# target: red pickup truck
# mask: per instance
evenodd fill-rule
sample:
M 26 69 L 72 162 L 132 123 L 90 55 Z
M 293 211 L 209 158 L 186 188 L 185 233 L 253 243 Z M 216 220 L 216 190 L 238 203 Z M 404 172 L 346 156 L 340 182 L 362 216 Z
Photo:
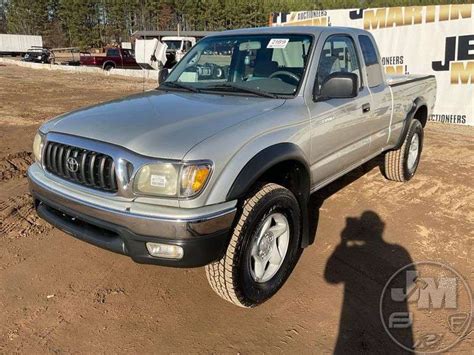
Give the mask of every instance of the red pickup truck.
M 101 67 L 105 70 L 109 70 L 115 68 L 119 68 L 138 69 L 140 68 L 131 52 L 127 49 L 115 48 L 107 48 L 105 55 L 98 55 L 82 54 L 80 57 L 80 65 Z

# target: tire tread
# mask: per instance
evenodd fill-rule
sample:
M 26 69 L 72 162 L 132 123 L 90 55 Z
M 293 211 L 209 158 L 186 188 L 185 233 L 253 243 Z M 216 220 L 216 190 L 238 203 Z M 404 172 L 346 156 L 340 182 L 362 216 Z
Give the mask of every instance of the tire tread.
M 238 258 L 237 247 L 241 232 L 244 225 L 252 210 L 263 197 L 275 190 L 283 188 L 282 186 L 272 183 L 265 185 L 255 194 L 243 202 L 243 209 L 240 218 L 235 227 L 228 247 L 224 257 L 220 260 L 205 266 L 206 274 L 209 283 L 214 291 L 223 299 L 240 307 L 247 308 L 252 307 L 252 305 L 246 304 L 243 298 L 239 293 L 235 276 L 234 270 L 239 261 Z
M 393 181 L 404 182 L 408 180 L 405 176 L 405 170 L 404 166 L 406 158 L 406 147 L 409 142 L 410 132 L 420 123 L 416 120 L 413 120 L 410 125 L 408 132 L 402 145 L 399 149 L 389 151 L 385 154 L 384 158 L 383 173 L 386 178 Z

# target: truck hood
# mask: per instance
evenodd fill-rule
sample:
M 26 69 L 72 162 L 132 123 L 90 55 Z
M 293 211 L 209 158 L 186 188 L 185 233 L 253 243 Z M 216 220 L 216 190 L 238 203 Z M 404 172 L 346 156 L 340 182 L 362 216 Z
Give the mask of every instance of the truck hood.
M 197 144 L 220 131 L 268 111 L 275 109 L 284 103 L 284 99 L 269 99 L 257 97 L 248 97 L 232 95 L 220 95 L 172 92 L 166 92 L 156 90 L 85 108 L 60 116 L 44 125 L 42 131 L 62 133 L 88 138 L 124 147 L 132 151 L 146 156 L 167 159 L 176 159 L 181 160 L 190 149 Z

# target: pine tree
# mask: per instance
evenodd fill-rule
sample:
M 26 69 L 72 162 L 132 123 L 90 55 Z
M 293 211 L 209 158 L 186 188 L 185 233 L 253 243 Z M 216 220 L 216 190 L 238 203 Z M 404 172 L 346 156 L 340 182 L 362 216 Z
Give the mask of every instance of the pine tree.
M 0 0 L 0 33 L 5 33 L 7 30 L 7 22 L 6 11 L 7 1 L 5 0 Z
M 59 16 L 64 29 L 66 31 L 69 44 L 73 46 L 77 46 L 83 49 L 90 47 L 102 47 L 105 43 L 101 37 L 104 25 L 103 10 L 103 3 L 99 0 L 59 0 Z
M 22 0 L 10 0 L 7 4 L 7 14 L 6 12 L 7 29 L 9 33 L 33 35 L 41 34 L 46 28 L 49 21 L 49 14 L 48 12 L 50 0 L 38 0 L 34 1 Z

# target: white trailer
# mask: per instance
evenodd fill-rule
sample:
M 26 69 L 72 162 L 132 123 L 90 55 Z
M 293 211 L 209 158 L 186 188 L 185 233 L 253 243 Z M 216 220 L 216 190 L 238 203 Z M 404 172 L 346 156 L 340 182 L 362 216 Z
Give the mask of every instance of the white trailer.
M 30 48 L 35 47 L 43 47 L 43 41 L 41 36 L 33 35 L 4 34 L 0 34 L 0 55 L 13 55 L 13 56 L 25 54 Z
M 161 42 L 155 38 L 156 39 L 142 40 L 136 40 L 135 45 L 135 59 L 139 66 L 145 69 L 152 69 L 159 70 L 163 67 L 166 62 L 166 55 L 167 45 Z

